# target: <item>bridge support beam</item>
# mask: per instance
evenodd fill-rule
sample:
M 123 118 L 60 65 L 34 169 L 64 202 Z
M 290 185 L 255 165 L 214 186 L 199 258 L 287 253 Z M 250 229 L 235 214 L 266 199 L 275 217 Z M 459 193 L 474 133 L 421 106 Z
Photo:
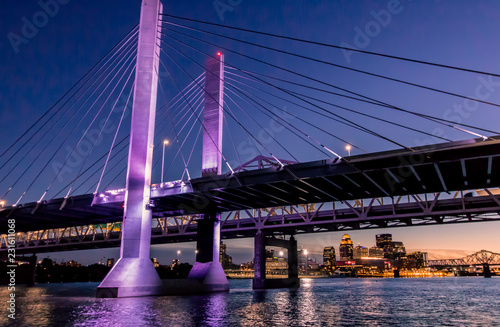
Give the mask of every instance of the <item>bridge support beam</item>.
M 158 36 L 159 15 L 163 9 L 159 0 L 142 0 L 141 11 L 133 104 L 131 132 L 128 161 L 126 190 L 120 256 L 119 260 L 98 287 L 97 297 L 121 297 L 144 296 L 161 294 L 163 285 L 150 259 L 150 249 L 152 213 L 149 207 L 155 120 L 157 91 L 158 80 L 155 72 L 158 68 L 159 59 Z
M 492 275 L 489 264 L 488 263 L 484 263 L 483 266 L 483 276 L 486 278 L 491 278 L 492 276 Z
M 298 277 L 298 265 L 297 242 L 292 235 L 289 240 L 284 240 L 268 237 L 263 234 L 262 231 L 258 231 L 255 236 L 254 241 L 254 277 L 252 285 L 253 289 L 288 288 L 298 288 L 300 285 L 300 281 Z M 266 279 L 266 246 L 274 246 L 286 248 L 288 253 L 288 278 L 276 279 Z

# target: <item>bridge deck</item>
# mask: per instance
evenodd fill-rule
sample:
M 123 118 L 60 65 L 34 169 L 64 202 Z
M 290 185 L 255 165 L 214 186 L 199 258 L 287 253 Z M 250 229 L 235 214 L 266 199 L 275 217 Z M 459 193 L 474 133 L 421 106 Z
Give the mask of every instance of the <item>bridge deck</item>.
M 270 168 L 239 172 L 232 176 L 227 175 L 199 178 L 184 182 L 156 184 L 152 188 L 154 217 L 162 217 L 209 212 L 219 212 L 297 204 L 339 201 L 357 199 L 487 188 L 500 187 L 500 140 L 474 139 L 416 148 L 412 151 L 406 150 L 387 151 L 342 159 L 335 159 L 288 165 L 283 168 Z M 95 197 L 91 195 L 82 195 L 64 199 L 58 199 L 3 208 L 0 212 L 0 233 L 7 233 L 7 219 L 16 219 L 16 231 L 23 232 L 43 229 L 86 225 L 118 221 L 122 220 L 124 190 L 104 192 Z

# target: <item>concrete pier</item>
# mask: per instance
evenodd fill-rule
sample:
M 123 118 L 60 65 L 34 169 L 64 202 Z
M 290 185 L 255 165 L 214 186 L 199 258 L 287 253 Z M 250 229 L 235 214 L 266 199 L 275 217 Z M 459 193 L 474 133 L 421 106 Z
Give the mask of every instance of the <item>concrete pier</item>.
M 298 277 L 298 265 L 297 242 L 293 236 L 288 240 L 277 239 L 273 237 L 267 237 L 259 230 L 254 237 L 254 270 L 253 289 L 287 288 L 298 288 L 300 285 L 300 281 Z M 276 279 L 266 279 L 266 246 L 273 246 L 286 248 L 288 253 L 288 278 Z

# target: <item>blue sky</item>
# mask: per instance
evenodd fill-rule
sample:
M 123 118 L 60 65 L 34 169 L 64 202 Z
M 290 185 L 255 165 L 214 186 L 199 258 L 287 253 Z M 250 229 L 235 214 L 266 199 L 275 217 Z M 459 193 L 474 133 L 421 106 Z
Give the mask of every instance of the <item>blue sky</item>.
M 496 73 L 500 73 L 498 41 L 500 3 L 493 1 L 359 1 L 355 2 L 325 1 L 304 2 L 300 1 L 164 1 L 164 13 L 338 45 L 354 46 L 360 49 Z M 44 4 L 52 1 L 22 1 L 7 0 L 0 3 L 0 59 L 3 64 L 0 73 L 0 148 L 1 152 L 39 117 L 138 22 L 140 1 L 104 1 L 60 0 L 44 21 Z M 230 49 L 363 94 L 410 110 L 492 130 L 498 130 L 498 108 L 395 83 L 284 55 L 206 35 L 204 39 Z M 321 47 L 305 45 L 195 24 L 188 26 L 201 27 L 231 36 L 350 67 L 386 75 L 472 97 L 482 94 L 487 101 L 500 103 L 500 83 L 497 78 L 425 66 Z M 479 223 L 452 226 L 388 229 L 410 249 L 438 249 L 474 252 L 483 248 L 500 252 L 500 245 L 494 232 L 500 227 L 500 223 Z M 320 99 L 355 108 L 374 115 L 453 140 L 468 139 L 470 135 L 403 114 L 317 93 L 310 93 Z M 394 144 L 310 114 L 288 103 L 274 103 L 368 152 L 398 148 Z M 409 147 L 440 141 L 424 135 L 369 120 L 350 113 L 338 113 Z M 309 81 L 231 53 L 225 53 L 227 63 L 248 70 L 318 86 Z M 301 161 L 323 159 L 324 155 L 298 140 L 287 130 L 281 130 L 274 135 Z M 300 245 L 318 254 L 323 246 L 338 245 L 342 233 L 327 233 L 300 237 Z M 344 143 L 293 120 L 296 125 L 344 156 Z M 250 261 L 252 242 L 248 240 L 230 242 L 236 261 Z M 26 196 L 26 201 L 37 200 L 55 173 L 49 169 Z M 164 45 L 166 50 L 195 77 L 202 71 L 199 66 Z M 162 60 L 179 85 L 183 87 L 192 81 L 163 55 Z M 375 234 L 383 230 L 350 232 L 354 242 L 371 247 Z M 177 250 L 175 245 L 153 246 L 153 255 L 170 260 Z M 234 121 L 228 120 L 235 143 L 241 145 L 249 140 Z M 167 98 L 174 96 L 178 91 L 166 74 L 160 79 Z M 206 57 L 171 41 L 167 41 L 203 65 Z M 178 157 L 165 179 L 178 179 L 182 173 L 182 165 Z M 205 52 L 214 53 L 217 48 L 186 38 L 187 43 Z M 227 136 L 223 150 L 231 162 L 238 161 Z M 281 147 L 271 142 L 265 146 L 282 158 L 291 159 Z M 7 198 L 8 203 L 15 201 L 29 181 L 25 180 Z M 272 121 L 253 109 L 247 108 L 254 117 L 266 126 Z M 258 134 L 261 128 L 240 115 L 253 133 Z M 195 177 L 199 160 L 195 155 L 189 169 Z M 158 165 L 153 171 L 153 180 L 159 181 L 160 171 Z M 1 194 L 13 180 L 8 178 L 0 187 Z M 39 25 L 34 31 L 25 26 L 38 20 Z M 250 159 L 249 151 L 240 154 L 241 160 Z M 101 251 L 85 256 L 100 259 Z M 172 159 L 176 149 L 168 149 L 168 157 Z M 22 172 L 23 162 L 17 167 L 9 167 Z M 154 156 L 158 160 L 162 150 L 157 149 Z M 159 93 L 159 105 L 164 103 L 163 95 Z M 125 181 L 122 177 L 114 186 L 118 187 Z M 32 152 L 27 158 L 36 159 L 36 154 Z M 189 252 L 190 245 L 183 246 L 183 251 Z M 12 35 L 24 38 L 22 43 Z M 352 154 L 361 154 L 355 148 Z

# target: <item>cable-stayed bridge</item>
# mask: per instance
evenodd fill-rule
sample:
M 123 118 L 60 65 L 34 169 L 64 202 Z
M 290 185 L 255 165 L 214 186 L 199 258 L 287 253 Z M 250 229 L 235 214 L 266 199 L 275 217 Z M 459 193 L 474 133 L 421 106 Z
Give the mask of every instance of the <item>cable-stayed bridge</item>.
M 1 199 L 6 202 L 0 213 L 3 253 L 15 237 L 19 252 L 67 250 L 122 245 L 121 258 L 113 272 L 101 286 L 103 296 L 128 296 L 164 293 L 148 261 L 150 243 L 197 240 L 199 252 L 191 280 L 201 281 L 204 291 L 227 290 L 218 262 L 219 237 L 255 237 L 256 287 L 266 287 L 263 250 L 266 245 L 280 245 L 296 253 L 295 233 L 499 220 L 500 198 L 496 189 L 500 184 L 497 166 L 500 146 L 496 131 L 449 120 L 393 104 L 276 63 L 233 50 L 221 40 L 229 40 L 257 49 L 380 79 L 437 94 L 497 107 L 495 103 L 382 74 L 341 65 L 297 52 L 223 34 L 227 27 L 162 14 L 159 1 L 146 0 L 143 4 L 140 23 L 53 106 L 1 154 L 0 169 L 4 172 L 0 185 L 5 188 Z M 497 76 L 485 72 L 364 51 L 368 55 L 460 72 Z M 389 144 L 397 150 L 373 152 L 349 140 L 353 132 Z M 338 50 L 338 46 L 233 27 L 232 31 Z M 393 129 L 402 134 L 431 138 L 435 144 L 416 147 L 403 144 L 399 137 L 389 137 L 386 132 Z M 454 140 L 426 130 L 428 124 L 462 135 Z M 290 255 L 291 278 L 296 280 L 296 258 Z M 362 155 L 340 155 L 346 145 Z M 136 272 L 127 285 L 119 284 L 130 270 Z M 242 155 L 255 154 L 255 159 L 243 164 Z M 238 58 L 234 64 L 224 60 L 230 54 Z M 158 85 L 163 105 L 157 106 Z M 276 240 L 275 235 L 292 237 L 288 240 Z M 186 62 L 194 68 L 192 72 L 186 69 Z M 178 81 L 187 78 L 184 88 Z M 15 230 L 8 225 L 15 221 Z

